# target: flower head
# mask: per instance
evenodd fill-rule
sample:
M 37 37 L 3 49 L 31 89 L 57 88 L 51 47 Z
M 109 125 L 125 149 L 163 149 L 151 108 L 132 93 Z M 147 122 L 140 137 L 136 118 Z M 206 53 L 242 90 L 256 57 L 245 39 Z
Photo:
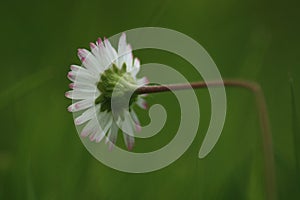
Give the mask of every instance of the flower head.
M 127 94 L 131 94 L 134 90 L 148 82 L 146 77 L 139 79 L 136 76 L 140 69 L 140 62 L 137 58 L 133 58 L 131 46 L 126 41 L 126 35 L 122 34 L 120 38 L 117 51 L 113 48 L 108 39 L 101 40 L 100 38 L 94 43 L 90 43 L 91 52 L 85 49 L 78 49 L 78 56 L 82 62 L 82 66 L 71 65 L 71 70 L 68 74 L 68 78 L 73 82 L 70 85 L 71 91 L 66 92 L 66 97 L 72 99 L 73 103 L 67 108 L 71 112 L 83 112 L 75 120 L 75 125 L 84 125 L 80 136 L 87 137 L 88 135 L 91 141 L 99 142 L 106 136 L 106 142 L 110 141 L 110 148 L 115 144 L 120 126 L 125 126 L 133 131 L 140 131 L 140 124 L 137 116 L 132 107 L 136 103 L 140 108 L 146 109 L 147 105 L 142 95 L 132 95 L 129 100 L 129 105 L 124 105 L 123 101 Z M 123 133 L 125 143 L 128 149 L 132 149 L 134 142 L 134 137 L 128 134 Z M 112 98 L 117 99 L 117 103 L 113 104 L 115 113 L 112 112 Z M 125 120 L 129 118 L 133 120 Z

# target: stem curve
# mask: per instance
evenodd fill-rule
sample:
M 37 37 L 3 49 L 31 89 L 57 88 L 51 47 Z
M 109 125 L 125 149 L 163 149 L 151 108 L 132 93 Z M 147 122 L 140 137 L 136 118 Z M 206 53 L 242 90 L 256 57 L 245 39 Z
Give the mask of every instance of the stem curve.
M 193 82 L 188 84 L 179 84 L 157 85 L 148 85 L 140 87 L 135 91 L 136 94 L 157 93 L 161 92 L 165 92 L 173 90 L 183 90 L 192 88 L 197 89 L 211 87 L 216 87 L 220 86 L 231 87 L 243 88 L 248 90 L 254 94 L 257 108 L 259 115 L 261 129 L 263 150 L 266 187 L 267 200 L 277 200 L 276 186 L 275 167 L 273 150 L 272 137 L 269 119 L 266 103 L 265 97 L 263 91 L 258 83 L 254 82 L 247 81 L 241 80 L 224 80 L 222 81 L 213 81 L 205 82 L 201 81 L 197 82 Z

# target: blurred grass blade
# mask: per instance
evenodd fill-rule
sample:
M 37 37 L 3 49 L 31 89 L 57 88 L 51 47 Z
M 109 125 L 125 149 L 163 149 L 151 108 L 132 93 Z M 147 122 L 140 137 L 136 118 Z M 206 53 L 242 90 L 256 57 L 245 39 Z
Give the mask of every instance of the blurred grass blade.
M 296 164 L 297 172 L 299 169 L 300 162 L 299 164 L 300 159 L 299 157 L 300 149 L 299 142 L 300 144 L 299 129 L 299 120 L 297 115 L 296 104 L 295 96 L 293 79 L 291 77 L 290 80 L 290 84 L 291 100 L 292 118 L 292 129 L 294 140 L 294 151 Z
M 16 99 L 20 98 L 30 91 L 36 88 L 49 80 L 53 78 L 53 72 L 52 72 L 50 67 L 46 67 L 37 72 L 27 76 L 7 87 L 6 90 L 0 92 L 0 109 L 1 109 L 6 106 L 10 103 L 12 99 Z

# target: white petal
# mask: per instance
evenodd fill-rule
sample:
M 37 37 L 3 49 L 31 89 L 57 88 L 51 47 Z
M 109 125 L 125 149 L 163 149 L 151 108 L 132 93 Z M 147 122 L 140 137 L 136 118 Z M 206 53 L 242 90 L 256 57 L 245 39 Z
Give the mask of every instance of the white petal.
M 93 118 L 96 118 L 96 112 L 100 111 L 99 110 L 99 107 L 101 106 L 97 105 L 95 106 L 94 106 L 83 112 L 80 116 L 75 119 L 75 123 L 76 125 L 80 125 Z
M 119 59 L 118 63 L 120 64 L 118 64 L 121 68 L 122 66 L 125 62 L 127 69 L 127 71 L 132 71 L 133 59 L 133 55 L 131 51 L 131 47 L 130 45 L 126 45 L 128 46 L 126 52 L 120 53 L 119 54 Z
M 115 122 L 113 121 L 111 125 L 111 127 L 109 131 L 108 135 L 106 139 L 106 143 L 109 142 L 109 148 L 111 151 L 114 146 L 117 140 L 118 132 L 119 128 Z
M 147 109 L 148 108 L 148 104 L 147 103 L 143 98 L 139 97 L 138 96 L 138 101 L 137 99 L 136 104 L 140 107 L 144 109 Z
M 86 109 L 94 105 L 94 99 L 84 99 L 86 100 L 82 100 L 75 103 L 69 106 L 68 109 L 69 112 L 75 112 Z
M 125 111 L 124 114 L 124 121 L 122 121 L 122 127 L 124 140 L 127 147 L 130 151 L 133 147 L 134 143 L 134 137 L 128 134 L 133 134 L 134 132 L 135 123 L 134 122 L 131 117 L 130 113 L 127 111 Z
M 78 56 L 82 62 L 83 65 L 89 70 L 96 73 L 100 73 L 101 71 L 100 65 L 95 57 L 92 53 L 85 49 L 78 49 Z
M 134 133 L 133 126 L 134 126 L 134 122 L 131 119 L 130 115 L 128 111 L 125 111 L 124 115 L 125 117 L 124 116 L 125 120 L 122 123 L 122 129 L 126 131 L 131 133 L 132 134 Z M 123 135 L 126 146 L 129 150 L 132 150 L 134 143 L 134 137 L 128 134 L 123 131 Z
M 126 68 L 128 72 L 133 70 L 133 64 L 132 66 L 133 59 L 133 55 L 130 51 L 130 53 L 126 53 L 121 55 L 119 55 L 118 61 L 118 65 L 116 65 L 120 68 L 122 67 L 124 63 L 126 64 Z
M 134 77 L 136 76 L 140 69 L 140 62 L 138 58 L 136 58 L 135 57 L 133 66 L 130 72 Z
M 90 74 L 85 71 L 81 70 L 77 71 L 72 71 L 68 72 L 68 73 L 67 77 L 70 78 L 68 79 L 74 82 L 79 82 L 86 83 L 95 84 L 97 83 L 99 78 L 96 76 L 94 76 Z
M 135 128 L 137 132 L 140 132 L 141 131 L 141 127 L 140 122 L 135 112 L 133 111 L 135 110 L 131 110 L 130 115 L 131 113 L 131 116 L 135 123 Z
M 98 46 L 92 42 L 91 41 L 90 46 L 91 51 L 95 56 L 95 52 L 97 52 L 98 48 Z
M 124 62 L 126 64 L 128 72 L 132 70 L 132 65 L 133 59 L 132 50 L 131 46 L 127 44 L 126 40 L 126 36 L 124 32 L 119 39 L 118 50 L 118 66 L 121 68 Z
M 96 84 L 86 83 L 80 82 L 76 82 L 74 83 L 70 83 L 69 85 L 70 89 L 79 90 L 92 91 L 96 91 L 97 89 L 97 88 Z
M 104 47 L 102 44 L 102 42 L 100 38 L 99 38 L 97 42 L 95 43 L 97 44 L 91 43 L 90 42 L 90 46 L 93 54 L 97 60 L 98 64 L 99 62 L 99 67 L 100 73 L 104 71 L 105 70 L 107 65 L 108 65 L 108 56 L 103 52 L 105 52 Z
M 145 85 L 149 83 L 149 81 L 147 77 L 142 77 L 144 78 L 138 79 L 136 80 L 138 85 L 141 86 Z
M 81 134 L 82 135 L 80 136 L 85 137 L 96 132 L 98 124 L 97 126 L 97 123 L 96 118 L 95 118 L 91 120 L 85 125 L 86 126 L 82 129 Z
M 109 58 L 110 65 L 112 63 L 116 63 L 118 56 L 117 52 L 116 51 L 112 46 L 108 40 L 108 39 L 105 38 L 104 41 L 106 51 Z
M 73 89 L 74 94 L 75 93 L 79 93 L 81 92 L 90 94 L 89 93 L 95 94 L 94 96 L 95 98 L 99 96 L 100 94 L 99 90 L 95 87 L 91 88 L 93 87 L 85 89 L 76 87 Z
M 76 65 L 71 65 L 70 68 L 71 70 L 76 72 L 77 71 L 81 69 L 81 70 L 85 69 L 83 67 Z
M 124 111 L 123 116 L 124 114 L 124 120 L 119 123 L 122 127 L 123 132 L 126 131 L 128 133 L 132 133 L 133 135 L 133 128 L 132 124 L 133 124 L 131 121 L 131 117 L 128 111 Z
M 129 149 L 127 150 L 132 150 L 132 149 L 134 145 L 135 140 L 134 137 L 127 134 L 123 133 L 123 135 L 126 147 Z
M 107 124 L 110 120 L 111 118 L 111 114 L 105 111 L 106 112 L 102 112 L 98 113 L 98 121 L 102 129 L 104 130 Z
M 68 98 L 76 100 L 85 99 L 93 99 L 97 98 L 100 94 L 98 90 L 94 91 L 82 91 L 72 90 L 67 92 L 66 91 L 65 96 Z
M 133 59 L 132 49 L 130 45 L 127 45 L 127 49 L 128 49 L 126 54 L 125 57 L 124 57 L 127 68 L 128 71 L 132 71 Z
M 101 65 L 104 70 L 108 68 L 112 63 L 111 62 L 110 56 L 109 56 L 107 51 L 105 47 L 103 42 L 102 42 L 101 38 L 98 38 L 98 41 L 96 42 L 98 49 L 96 53 L 95 51 L 96 56 L 98 60 L 98 61 Z
M 95 74 L 94 72 L 87 69 L 81 66 L 75 65 L 71 65 L 70 68 L 72 73 L 75 74 L 79 73 L 88 74 L 89 76 L 98 77 L 98 74 Z
M 102 130 L 98 132 L 96 136 L 96 142 L 100 142 L 103 138 L 107 132 L 110 127 L 111 127 L 112 123 L 112 118 L 110 115 L 109 118 Z
M 95 134 L 95 141 L 98 143 L 104 138 L 105 134 L 101 129 L 98 129 L 96 133 Z
M 92 133 L 91 133 L 89 137 L 90 139 L 90 141 L 95 141 L 96 140 L 96 136 L 98 131 L 98 129 L 94 129 Z M 99 126 L 98 124 L 97 126 Z
M 118 47 L 118 53 L 119 55 L 126 52 L 127 44 L 126 38 L 126 34 L 124 33 L 123 32 L 119 40 Z

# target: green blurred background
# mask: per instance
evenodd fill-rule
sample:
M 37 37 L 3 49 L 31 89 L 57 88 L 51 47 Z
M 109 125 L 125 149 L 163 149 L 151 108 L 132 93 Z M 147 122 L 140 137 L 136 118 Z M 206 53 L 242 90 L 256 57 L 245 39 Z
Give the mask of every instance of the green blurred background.
M 300 14 L 298 1 L 236 0 L 221 1 L 211 0 L 189 0 L 181 1 L 161 0 L 143 1 L 139 0 L 127 1 L 65 1 L 21 0 L 17 1 L 0 1 L 1 23 L 0 42 L 1 46 L 0 113 L 1 128 L 0 151 L 0 199 L 161 199 L 266 199 L 264 180 L 263 162 L 259 124 L 253 97 L 249 92 L 238 89 L 227 89 L 228 109 L 226 122 L 221 138 L 209 156 L 202 160 L 198 159 L 198 152 L 209 123 L 210 115 L 210 99 L 206 89 L 196 91 L 201 111 L 201 121 L 196 139 L 186 153 L 174 163 L 161 170 L 145 174 L 129 174 L 117 171 L 105 166 L 92 157 L 82 144 L 74 126 L 72 115 L 65 109 L 72 102 L 64 97 L 69 82 L 66 77 L 70 64 L 80 64 L 76 54 L 78 47 L 88 47 L 89 42 L 101 37 L 107 37 L 132 28 L 147 26 L 159 26 L 173 29 L 188 35 L 203 45 L 213 58 L 224 78 L 238 78 L 256 81 L 260 83 L 265 92 L 273 132 L 274 152 L 276 165 L 277 193 L 280 199 L 300 199 L 299 153 L 300 77 L 300 42 Z M 157 94 L 149 98 L 149 104 L 160 103 L 164 105 L 169 115 L 166 126 L 158 135 L 146 140 L 138 139 L 134 151 L 144 152 L 162 147 L 174 137 L 180 117 L 179 106 L 174 96 L 170 94 Z M 134 52 L 143 63 L 158 62 L 170 65 L 183 74 L 190 81 L 202 80 L 187 62 L 169 53 L 152 50 Z M 147 112 L 139 111 L 143 124 L 149 121 Z M 122 146 L 124 141 L 119 137 L 118 143 Z

